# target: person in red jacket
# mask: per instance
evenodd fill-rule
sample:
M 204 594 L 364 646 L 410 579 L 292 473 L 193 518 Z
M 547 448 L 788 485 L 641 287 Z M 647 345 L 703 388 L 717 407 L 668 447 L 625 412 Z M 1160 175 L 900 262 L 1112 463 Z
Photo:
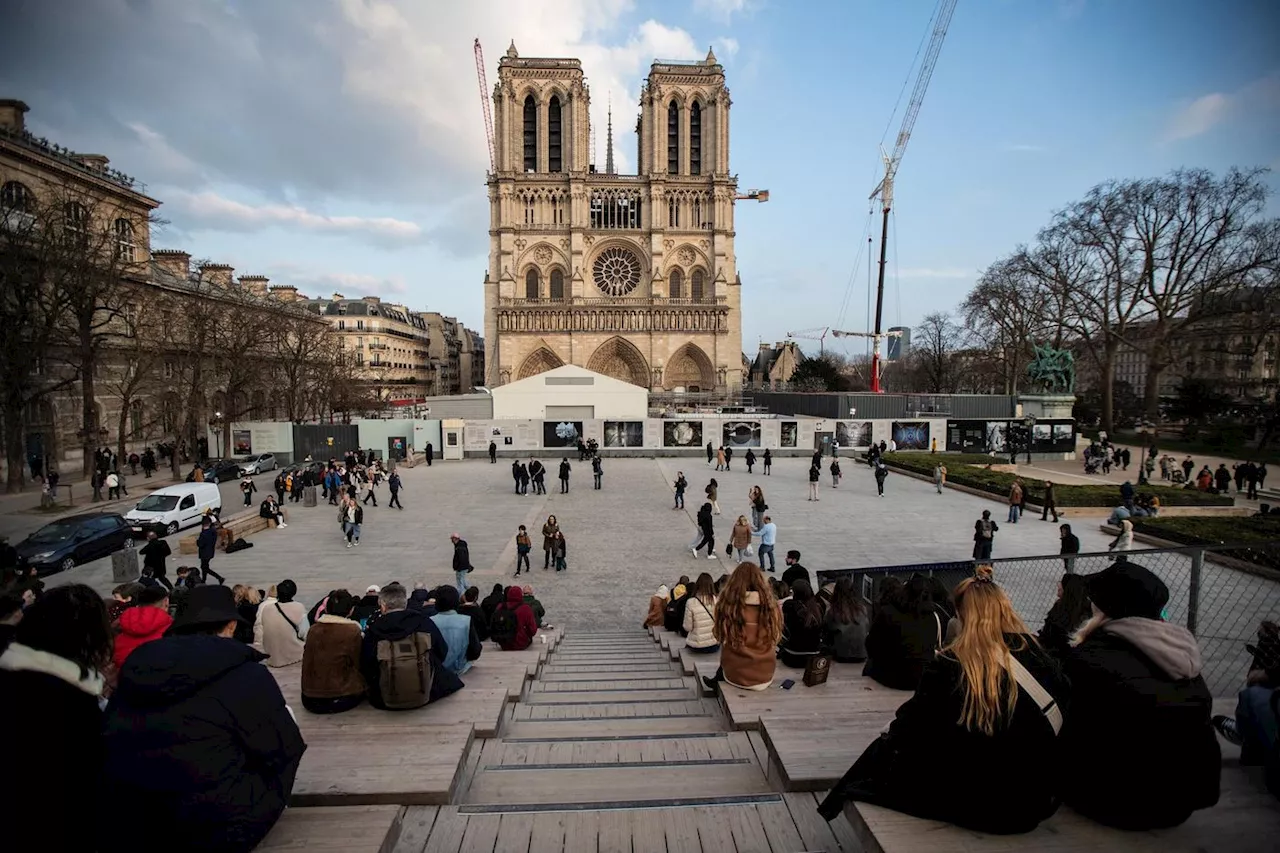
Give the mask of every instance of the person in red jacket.
M 117 672 L 131 652 L 139 646 L 162 637 L 174 621 L 168 612 L 169 604 L 168 591 L 162 587 L 149 587 L 139 594 L 135 606 L 125 609 L 119 619 L 120 630 L 114 641 L 113 661 Z
M 507 587 L 505 602 L 495 609 L 490 625 L 490 635 L 505 651 L 516 651 L 528 648 L 537 632 L 537 624 L 533 609 L 524 600 L 523 590 L 518 586 Z

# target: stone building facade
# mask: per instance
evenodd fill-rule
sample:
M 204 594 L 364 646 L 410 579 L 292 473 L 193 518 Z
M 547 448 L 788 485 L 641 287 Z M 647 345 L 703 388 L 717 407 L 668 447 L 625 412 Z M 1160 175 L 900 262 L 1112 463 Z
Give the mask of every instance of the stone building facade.
M 375 391 L 379 400 L 392 405 L 406 405 L 437 393 L 435 370 L 429 351 L 429 331 L 423 316 L 400 304 L 384 303 L 375 295 L 351 300 L 336 292 L 331 299 L 311 299 L 304 302 L 306 309 L 325 318 L 342 342 L 343 351 L 353 359 L 359 376 Z
M 730 99 L 723 68 L 712 53 L 697 62 L 655 62 L 643 87 L 637 124 L 638 175 L 618 175 L 613 168 L 611 123 L 605 169 L 599 171 L 590 161 L 589 91 L 578 59 L 521 58 L 513 45 L 501 60 L 494 94 L 495 168 L 488 181 L 491 214 L 489 267 L 485 282 L 486 385 L 493 387 L 572 363 L 656 391 L 731 391 L 743 384 L 740 291 L 734 246 L 735 177 L 729 171 Z

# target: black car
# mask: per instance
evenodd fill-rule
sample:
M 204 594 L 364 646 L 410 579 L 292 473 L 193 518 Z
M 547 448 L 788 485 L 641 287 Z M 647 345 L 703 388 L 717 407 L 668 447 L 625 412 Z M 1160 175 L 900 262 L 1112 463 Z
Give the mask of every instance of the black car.
M 214 483 L 231 482 L 240 479 L 240 461 L 228 459 L 209 459 L 200 464 L 204 475 L 204 482 Z M 189 473 L 186 479 L 187 482 L 191 482 L 195 479 L 193 473 Z
M 71 516 L 49 523 L 15 546 L 21 559 L 35 567 L 40 575 L 68 570 L 76 566 L 108 555 L 133 544 L 130 527 L 120 515 L 112 513 L 86 513 Z
M 296 476 L 309 470 L 315 474 L 318 482 L 322 478 L 327 467 L 327 463 L 316 461 L 292 464 L 281 470 L 281 474 L 286 476 L 289 474 Z

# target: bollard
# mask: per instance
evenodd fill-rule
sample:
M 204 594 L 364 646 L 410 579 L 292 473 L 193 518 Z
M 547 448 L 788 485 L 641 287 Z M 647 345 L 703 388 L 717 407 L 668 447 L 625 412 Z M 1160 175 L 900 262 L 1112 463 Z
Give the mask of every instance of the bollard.
M 138 564 L 137 550 L 132 547 L 127 547 L 111 554 L 113 582 L 118 584 L 137 580 L 140 574 Z
M 309 486 L 304 488 L 303 493 L 303 503 L 304 507 L 313 507 L 317 506 L 317 491 L 315 486 Z

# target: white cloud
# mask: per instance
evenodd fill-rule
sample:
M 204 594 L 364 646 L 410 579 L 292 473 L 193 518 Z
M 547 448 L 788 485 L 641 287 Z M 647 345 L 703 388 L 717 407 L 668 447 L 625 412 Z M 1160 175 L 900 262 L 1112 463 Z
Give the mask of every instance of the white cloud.
M 368 295 L 378 296 L 398 301 L 408 292 L 408 285 L 400 275 L 382 276 L 360 273 L 326 270 L 285 261 L 266 264 L 267 273 L 273 284 L 287 284 L 298 288 L 299 292 L 314 298 L 328 297 L 335 293 L 341 293 L 348 298 L 357 298 Z
M 694 8 L 697 12 L 727 24 L 731 19 L 733 15 L 745 11 L 747 4 L 747 0 L 694 0 Z
M 950 279 L 971 279 L 976 277 L 975 272 L 954 268 L 901 268 L 898 275 L 903 278 Z
M 714 40 L 713 44 L 716 49 L 719 59 L 732 58 L 739 52 L 740 47 L 739 43 L 736 39 L 729 37 L 721 37 Z
M 1233 92 L 1213 92 L 1198 97 L 1182 105 L 1170 119 L 1163 138 L 1166 143 L 1197 137 L 1228 121 L 1247 115 L 1272 115 L 1280 105 L 1280 74 L 1273 74 L 1250 82 Z
M 291 227 L 309 231 L 368 235 L 396 241 L 412 241 L 421 238 L 423 232 L 420 226 L 413 222 L 387 217 L 333 216 L 316 213 L 298 205 L 266 204 L 256 206 L 230 199 L 211 191 L 192 193 L 176 190 L 167 195 L 168 203 L 202 226 L 219 230 L 238 231 L 253 231 L 272 226 Z

